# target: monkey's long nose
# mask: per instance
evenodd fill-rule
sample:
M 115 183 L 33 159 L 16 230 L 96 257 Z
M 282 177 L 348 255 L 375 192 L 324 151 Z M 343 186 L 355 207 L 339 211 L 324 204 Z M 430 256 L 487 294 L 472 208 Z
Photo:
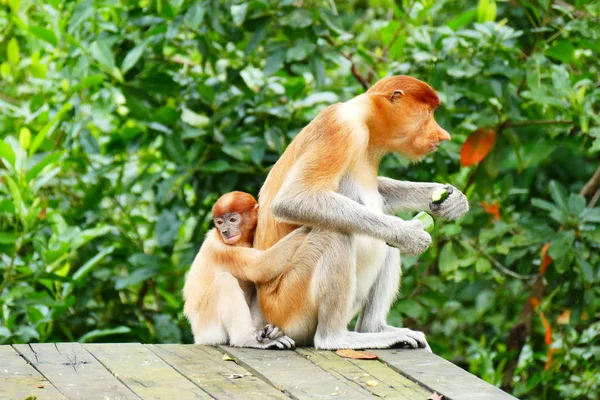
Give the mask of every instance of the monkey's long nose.
M 446 140 L 450 141 L 451 140 L 451 136 L 450 135 L 447 131 L 440 127 L 438 137 L 440 142 Z

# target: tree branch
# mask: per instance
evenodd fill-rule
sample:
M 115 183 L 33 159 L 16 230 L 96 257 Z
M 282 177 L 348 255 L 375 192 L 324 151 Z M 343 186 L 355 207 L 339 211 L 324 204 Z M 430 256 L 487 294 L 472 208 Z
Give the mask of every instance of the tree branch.
M 485 256 L 495 267 L 505 274 L 520 280 L 529 280 L 535 278 L 539 276 L 539 274 L 522 275 L 510 270 L 489 254 L 484 249 L 477 245 L 475 241 L 465 235 L 460 236 L 465 240 L 476 250 L 481 254 Z
M 600 165 L 593 175 L 585 185 L 579 193 L 584 196 L 588 201 L 588 206 L 594 206 L 591 203 L 596 193 L 600 191 Z
M 348 60 L 351 64 L 351 71 L 353 75 L 365 90 L 368 90 L 371 86 L 368 78 L 364 77 L 360 72 L 360 71 L 352 59 L 351 55 L 344 53 L 341 49 L 337 49 L 342 56 Z M 328 35 L 324 37 L 332 47 L 337 47 L 335 41 Z
M 532 121 L 508 121 L 502 124 L 503 127 L 517 127 L 526 126 L 547 125 L 566 125 L 574 123 L 570 120 L 534 120 Z

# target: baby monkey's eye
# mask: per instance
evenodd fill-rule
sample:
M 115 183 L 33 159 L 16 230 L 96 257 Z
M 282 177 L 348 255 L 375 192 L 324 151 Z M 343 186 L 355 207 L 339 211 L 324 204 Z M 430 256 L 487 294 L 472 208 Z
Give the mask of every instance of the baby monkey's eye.
M 222 225 L 224 221 L 220 220 L 218 220 L 215 222 L 219 225 Z
M 236 217 L 232 217 L 231 219 L 230 217 L 230 222 L 233 223 L 237 222 L 237 218 Z

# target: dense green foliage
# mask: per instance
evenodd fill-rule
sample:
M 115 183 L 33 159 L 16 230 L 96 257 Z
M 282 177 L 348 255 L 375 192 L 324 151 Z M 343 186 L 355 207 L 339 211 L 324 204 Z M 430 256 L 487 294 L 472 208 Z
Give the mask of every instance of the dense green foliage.
M 409 74 L 429 82 L 439 91 L 443 105 L 435 114 L 454 139 L 417 165 L 392 156 L 385 160 L 381 174 L 402 179 L 449 182 L 466 192 L 473 208 L 460 222 L 437 222 L 433 245 L 423 256 L 403 259 L 404 278 L 401 295 L 390 317 L 392 323 L 426 331 L 434 350 L 491 382 L 511 389 L 523 398 L 594 398 L 600 391 L 600 210 L 594 192 L 581 191 L 599 166 L 600 142 L 600 5 L 582 1 L 525 0 L 519 2 L 427 0 L 296 1 L 138 0 L 57 1 L 1 0 L 0 15 L 0 343 L 40 341 L 99 341 L 190 342 L 189 328 L 182 315 L 181 290 L 185 273 L 210 224 L 209 209 L 220 194 L 235 189 L 257 193 L 269 169 L 294 135 L 324 107 L 363 92 L 363 86 L 389 74 Z M 495 131 L 494 147 L 481 163 L 462 168 L 459 149 L 478 127 Z M 485 156 L 481 142 L 474 141 L 474 152 Z M 539 254 L 545 243 L 551 243 L 545 258 Z

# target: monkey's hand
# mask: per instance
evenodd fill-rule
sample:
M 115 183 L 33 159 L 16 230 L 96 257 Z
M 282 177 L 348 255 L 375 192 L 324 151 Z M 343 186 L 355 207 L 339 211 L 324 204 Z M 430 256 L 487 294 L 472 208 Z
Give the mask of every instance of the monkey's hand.
M 469 204 L 465 195 L 458 189 L 451 185 L 445 185 L 444 188 L 449 194 L 447 198 L 438 204 L 431 202 L 429 206 L 432 213 L 445 220 L 456 220 L 466 213 L 469 209 Z
M 400 220 L 401 222 L 398 229 L 394 232 L 393 239 L 387 242 L 389 246 L 398 248 L 402 254 L 409 255 L 418 255 L 424 252 L 428 248 L 432 241 L 430 234 L 423 230 L 423 225 L 422 221 L 417 219 L 409 221 L 404 221 Z

